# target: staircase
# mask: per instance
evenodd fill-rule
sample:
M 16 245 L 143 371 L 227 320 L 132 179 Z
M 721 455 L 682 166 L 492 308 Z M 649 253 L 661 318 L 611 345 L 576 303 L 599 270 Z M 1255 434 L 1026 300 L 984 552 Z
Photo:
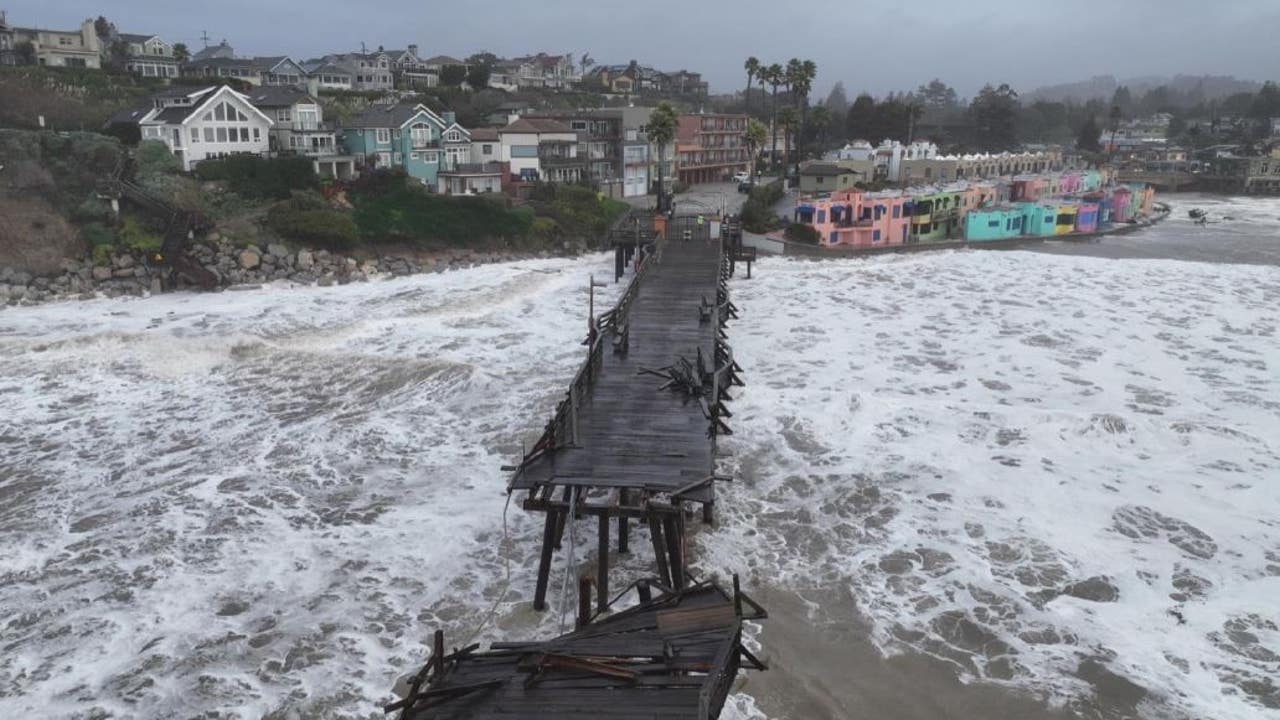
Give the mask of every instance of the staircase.
M 152 263 L 167 265 L 195 285 L 207 291 L 218 286 L 218 277 L 188 255 L 187 250 L 194 234 L 207 232 L 213 226 L 201 213 L 179 209 L 156 197 L 129 179 L 133 176 L 133 158 L 127 152 L 116 166 L 111 179 L 109 191 L 117 197 L 124 198 L 154 215 L 165 219 L 166 229 L 161 250 L 148 259 Z

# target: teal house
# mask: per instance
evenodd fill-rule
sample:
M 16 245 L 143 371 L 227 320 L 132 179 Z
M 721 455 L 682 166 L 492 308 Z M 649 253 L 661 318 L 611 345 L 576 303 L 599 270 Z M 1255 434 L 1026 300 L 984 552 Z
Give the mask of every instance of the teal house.
M 394 105 L 375 105 L 344 124 L 342 138 L 348 153 L 362 159 L 364 165 L 379 168 L 402 168 L 412 177 L 431 187 L 436 187 L 439 171 L 469 160 L 470 133 L 456 123 L 451 113 L 438 115 L 422 104 L 403 103 Z
M 965 216 L 965 239 L 972 242 L 993 241 L 1020 237 L 1023 233 L 1023 225 L 1024 217 L 1021 209 L 1012 207 L 998 207 L 972 210 Z
M 1055 235 L 1056 229 L 1056 208 L 1031 202 L 1022 202 L 1017 206 L 1023 217 L 1022 226 L 1024 235 L 1043 237 Z

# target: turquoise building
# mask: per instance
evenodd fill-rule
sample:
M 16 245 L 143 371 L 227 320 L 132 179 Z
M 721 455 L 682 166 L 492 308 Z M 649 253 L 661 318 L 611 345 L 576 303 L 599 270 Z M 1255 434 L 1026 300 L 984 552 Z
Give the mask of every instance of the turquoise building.
M 1022 225 L 1024 235 L 1036 237 L 1044 237 L 1054 235 L 1056 231 L 1056 207 L 1048 206 L 1030 202 L 1019 203 L 1018 207 L 1023 219 Z
M 1016 207 L 998 207 L 972 210 L 965 216 L 965 240 L 972 242 L 993 241 L 1020 237 L 1023 233 L 1024 216 L 1022 210 Z
M 437 115 L 424 105 L 403 103 L 394 105 L 375 105 L 343 125 L 342 139 L 348 153 L 363 159 L 366 165 L 382 168 L 403 168 L 409 175 L 432 187 L 436 186 L 439 172 L 469 161 L 470 147 L 470 133 L 455 122 L 452 113 Z

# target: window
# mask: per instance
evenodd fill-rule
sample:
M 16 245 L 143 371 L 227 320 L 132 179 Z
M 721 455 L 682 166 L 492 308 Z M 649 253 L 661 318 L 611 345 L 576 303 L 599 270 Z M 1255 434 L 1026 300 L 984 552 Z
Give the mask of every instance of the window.
M 227 120 L 225 112 L 226 107 L 225 104 L 218 104 L 215 109 L 214 116 L 217 121 L 223 121 Z
M 879 242 L 881 239 L 881 230 L 877 229 L 873 231 L 873 242 Z
M 190 137 L 192 143 L 198 143 L 200 140 L 200 132 L 198 128 L 190 128 Z
M 999 221 L 997 218 L 996 220 L 992 220 L 988 222 L 988 226 L 991 228 L 998 228 L 999 226 Z
M 391 167 L 391 153 L 382 152 L 377 154 L 378 162 L 379 167 Z
M 482 154 L 489 155 L 493 153 L 493 148 L 492 144 L 482 144 Z
M 393 160 L 394 164 L 398 165 L 402 164 L 402 154 L 399 152 L 395 152 L 393 155 Z
M 415 161 L 419 160 L 419 156 L 420 157 L 418 152 L 411 152 L 410 155 L 410 159 L 414 161 Z
M 431 130 L 429 126 L 422 123 L 411 125 L 410 132 L 412 145 L 418 147 L 425 147 L 431 142 Z M 457 136 L 456 132 L 450 136 Z
M 210 127 L 206 127 L 203 129 L 204 139 L 205 142 L 214 142 L 214 129 Z
M 292 119 L 291 114 L 291 108 L 282 108 L 277 110 L 277 120 L 281 122 L 291 122 Z
M 901 206 L 895 205 L 893 208 L 892 216 L 895 220 L 901 217 Z
M 424 152 L 422 155 L 423 161 L 427 163 L 439 163 L 439 154 L 436 152 Z
M 817 184 L 823 184 L 824 178 L 820 176 L 816 179 Z
M 386 128 L 378 128 L 376 131 L 376 142 L 380 144 L 389 144 L 391 139 L 390 130 Z
M 260 142 L 260 130 L 258 127 L 254 127 L 252 133 L 253 131 L 253 142 Z
M 239 133 L 241 142 L 249 143 L 249 129 L 246 127 L 239 128 Z
M 217 127 L 216 130 L 216 138 L 218 142 L 227 142 L 227 133 L 225 127 Z
M 817 210 L 817 216 L 816 223 L 821 224 L 825 223 L 826 219 L 826 210 Z

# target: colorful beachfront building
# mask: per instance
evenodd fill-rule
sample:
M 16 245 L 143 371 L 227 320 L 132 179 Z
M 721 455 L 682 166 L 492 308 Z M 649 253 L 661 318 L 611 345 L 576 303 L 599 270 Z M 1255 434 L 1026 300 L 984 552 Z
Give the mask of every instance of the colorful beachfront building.
M 1128 222 L 1150 214 L 1154 207 L 1154 190 L 1144 184 L 1100 185 L 1110 178 L 1098 170 L 1037 176 L 1021 176 L 1011 180 L 987 180 L 869 194 L 853 188 L 816 196 L 802 195 L 796 206 L 795 221 L 813 227 L 819 234 L 822 246 L 868 247 L 935 242 L 957 239 L 980 242 L 1026 237 L 1043 237 L 1095 233 L 1109 225 Z M 1064 187 L 1072 192 L 1059 193 Z
M 408 175 L 434 188 L 441 169 L 449 169 L 457 163 L 450 161 L 470 154 L 470 133 L 455 122 L 452 112 L 438 115 L 422 104 L 403 103 L 395 105 L 374 105 L 345 124 L 343 142 L 349 154 L 359 157 L 367 164 L 382 168 L 403 168 Z
M 819 233 L 821 245 L 825 247 L 872 247 L 905 244 L 909 239 L 909 196 L 899 191 L 867 193 L 855 189 L 835 192 L 828 196 L 799 199 L 795 212 L 795 222 L 811 226 Z
M 971 241 L 994 241 L 1021 237 L 1026 219 L 1021 209 L 1017 207 L 1005 206 L 1001 207 L 980 209 L 967 213 L 965 221 L 965 239 Z

